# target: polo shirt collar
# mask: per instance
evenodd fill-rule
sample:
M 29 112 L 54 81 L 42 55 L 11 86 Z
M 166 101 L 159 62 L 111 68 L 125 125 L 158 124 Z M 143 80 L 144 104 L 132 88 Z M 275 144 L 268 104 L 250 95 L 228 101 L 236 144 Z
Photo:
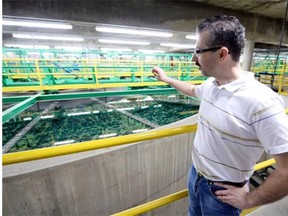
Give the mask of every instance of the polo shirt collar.
M 221 89 L 225 88 L 227 91 L 232 92 L 236 91 L 237 90 L 241 87 L 246 84 L 248 80 L 254 79 L 254 73 L 246 71 L 244 71 L 244 76 L 243 76 L 240 78 L 227 84 L 219 86 L 215 78 L 214 78 L 213 82 L 215 86 L 219 89 Z

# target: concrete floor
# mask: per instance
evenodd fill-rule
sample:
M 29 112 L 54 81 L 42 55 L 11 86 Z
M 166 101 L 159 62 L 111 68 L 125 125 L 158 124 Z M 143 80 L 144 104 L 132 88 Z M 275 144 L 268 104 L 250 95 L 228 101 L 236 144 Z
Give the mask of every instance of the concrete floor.
M 248 216 L 287 216 L 288 214 L 288 196 L 286 196 L 286 197 L 274 203 L 263 206 L 257 209 L 253 212 L 247 215 Z

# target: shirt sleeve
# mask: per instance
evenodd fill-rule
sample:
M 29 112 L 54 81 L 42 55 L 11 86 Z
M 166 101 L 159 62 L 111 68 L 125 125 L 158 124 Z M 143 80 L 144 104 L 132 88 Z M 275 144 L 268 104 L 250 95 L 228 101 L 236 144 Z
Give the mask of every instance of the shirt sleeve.
M 204 84 L 199 85 L 195 86 L 195 94 L 197 98 L 201 99 L 202 95 L 202 85 Z
M 210 86 L 208 85 L 211 85 L 211 81 L 212 82 L 214 78 L 210 77 L 201 84 L 196 86 L 195 89 L 195 93 L 197 98 L 201 99 L 203 94 L 204 89 Z
M 257 106 L 256 111 L 254 112 L 252 117 L 253 121 L 252 123 L 254 127 L 257 136 L 259 140 L 263 146 L 266 152 L 270 154 L 279 154 L 283 153 L 288 152 L 288 118 L 286 114 L 284 109 L 283 102 L 279 101 L 276 97 L 276 100 L 271 98 L 265 102 L 264 102 Z

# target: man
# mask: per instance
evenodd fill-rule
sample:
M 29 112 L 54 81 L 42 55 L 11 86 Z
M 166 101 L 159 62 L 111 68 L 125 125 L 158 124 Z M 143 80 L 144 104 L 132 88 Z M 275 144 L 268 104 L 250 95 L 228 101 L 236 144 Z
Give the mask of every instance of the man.
M 193 60 L 204 76 L 210 77 L 204 82 L 198 86 L 168 77 L 160 67 L 154 67 L 153 72 L 157 79 L 167 83 L 186 95 L 197 97 L 201 100 L 197 132 L 195 138 L 192 153 L 193 166 L 190 171 L 188 180 L 189 198 L 189 216 L 208 215 L 239 215 L 241 210 L 273 202 L 288 194 L 288 119 L 285 113 L 282 99 L 269 88 L 255 80 L 252 74 L 241 70 L 240 61 L 241 50 L 244 46 L 245 30 L 236 17 L 223 15 L 209 18 L 205 20 L 197 26 L 197 33 L 198 37 Z M 273 156 L 277 163 L 277 167 L 261 186 L 250 192 L 248 181 L 253 173 L 254 167 L 264 150 Z

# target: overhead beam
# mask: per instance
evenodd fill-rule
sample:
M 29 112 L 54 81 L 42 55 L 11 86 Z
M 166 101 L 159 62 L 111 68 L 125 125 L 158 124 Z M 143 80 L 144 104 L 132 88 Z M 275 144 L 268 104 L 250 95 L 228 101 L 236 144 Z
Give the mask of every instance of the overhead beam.
M 94 92 L 90 92 L 72 93 L 58 94 L 42 95 L 37 98 L 38 101 L 57 100 L 64 100 L 81 99 L 85 98 L 102 97 L 120 96 L 133 95 L 147 95 L 162 94 L 177 93 L 177 91 L 173 88 L 169 88 L 165 89 L 153 89 L 137 90 L 117 91 L 112 91 Z
M 2 124 L 6 122 L 12 118 L 16 116 L 31 106 L 35 103 L 37 102 L 37 97 L 42 94 L 40 93 L 38 94 L 33 96 L 21 102 L 10 108 L 6 110 L 2 113 Z

